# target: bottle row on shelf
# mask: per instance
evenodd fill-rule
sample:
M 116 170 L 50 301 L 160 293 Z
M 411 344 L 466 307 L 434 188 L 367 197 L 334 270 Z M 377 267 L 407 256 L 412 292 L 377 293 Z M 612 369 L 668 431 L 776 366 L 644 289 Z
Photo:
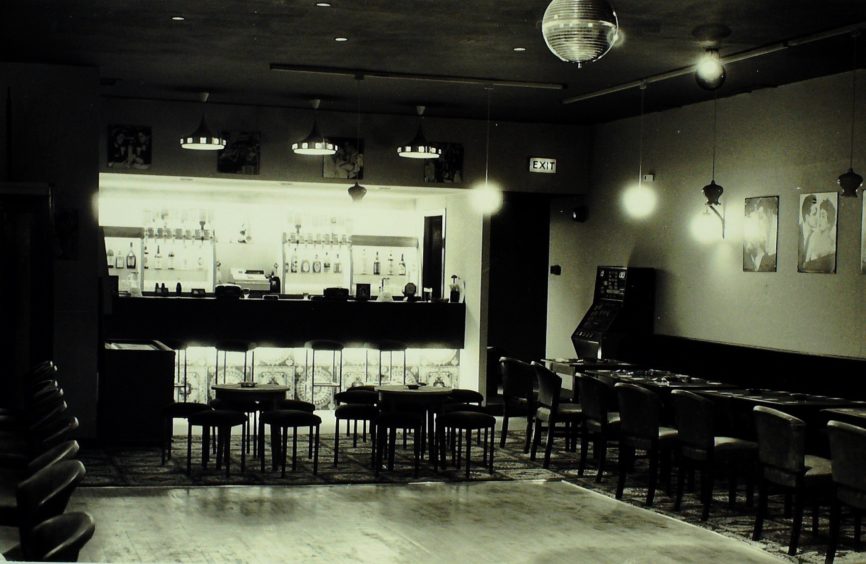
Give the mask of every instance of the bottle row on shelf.
M 155 270 L 193 270 L 197 271 L 210 269 L 213 261 L 213 251 L 212 246 L 201 241 L 191 241 L 173 242 L 166 240 L 145 240 L 143 250 L 143 268 Z
M 311 248 L 304 246 L 299 247 L 295 246 L 287 256 L 284 267 L 286 275 L 311 274 L 342 274 L 344 271 L 343 255 L 338 251 L 333 253 L 324 247 L 315 247 Z

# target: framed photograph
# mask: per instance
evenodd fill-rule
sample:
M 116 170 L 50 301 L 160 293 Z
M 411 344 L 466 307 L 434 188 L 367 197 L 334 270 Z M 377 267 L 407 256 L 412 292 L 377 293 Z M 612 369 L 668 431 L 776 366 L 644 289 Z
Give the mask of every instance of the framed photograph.
M 838 192 L 823 193 L 801 194 L 799 209 L 799 234 L 798 271 L 808 273 L 836 273 L 836 248 L 838 197 Z
M 861 273 L 866 275 L 866 195 L 860 198 L 862 203 L 861 218 Z
M 149 169 L 151 164 L 152 146 L 151 128 L 147 126 L 121 125 L 109 125 L 107 140 L 107 164 L 108 168 L 143 169 Z
M 226 147 L 218 152 L 217 167 L 218 172 L 223 173 L 253 175 L 259 175 L 260 157 L 261 133 L 257 131 L 251 132 L 229 131 L 223 133 L 227 140 Z
M 463 183 L 462 171 L 463 165 L 463 148 L 462 144 L 452 143 L 437 143 L 432 144 L 442 148 L 442 153 L 439 158 L 426 160 L 424 167 L 424 181 L 432 183 Z
M 743 272 L 777 272 L 777 245 L 779 196 L 774 196 L 745 198 L 743 246 Z
M 359 180 L 363 179 L 364 163 L 364 144 L 363 139 L 349 138 L 329 138 L 335 145 L 337 150 L 335 154 L 323 157 L 323 178 L 352 179 Z

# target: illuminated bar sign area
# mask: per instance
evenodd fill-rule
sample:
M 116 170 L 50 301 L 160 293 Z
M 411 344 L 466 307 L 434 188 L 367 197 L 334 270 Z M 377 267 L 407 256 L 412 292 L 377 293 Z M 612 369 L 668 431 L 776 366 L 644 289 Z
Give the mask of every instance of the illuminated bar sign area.
M 555 174 L 557 162 L 555 158 L 535 157 L 529 157 L 529 172 L 547 174 Z

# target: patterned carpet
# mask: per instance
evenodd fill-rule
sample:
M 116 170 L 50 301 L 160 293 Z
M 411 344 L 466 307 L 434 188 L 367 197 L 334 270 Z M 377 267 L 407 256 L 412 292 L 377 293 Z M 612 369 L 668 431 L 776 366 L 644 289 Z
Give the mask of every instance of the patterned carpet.
M 186 475 L 186 440 L 182 437 L 175 437 L 173 456 L 164 466 L 160 464 L 160 448 L 83 448 L 79 456 L 88 469 L 83 487 L 119 486 L 124 487 L 178 487 L 224 485 L 292 485 L 372 483 L 455 482 L 465 480 L 464 470 L 451 467 L 437 473 L 427 461 L 423 461 L 417 479 L 412 466 L 412 437 L 408 438 L 408 449 L 398 448 L 394 471 L 382 470 L 377 478 L 370 465 L 370 442 L 358 441 L 358 447 L 352 448 L 351 439 L 340 441 L 340 464 L 335 467 L 333 463 L 333 435 L 322 435 L 318 474 L 312 474 L 312 460 L 306 458 L 306 440 L 298 440 L 298 469 L 294 473 L 287 465 L 287 476 L 282 478 L 267 465 L 265 473 L 261 472 L 258 460 L 248 456 L 245 472 L 240 473 L 240 449 L 234 440 L 230 476 L 226 478 L 224 470 L 216 470 L 212 459 L 207 470 L 200 465 L 200 441 L 194 437 L 192 474 Z M 719 479 L 714 492 L 714 500 L 708 522 L 700 522 L 701 506 L 695 492 L 686 492 L 680 513 L 673 510 L 674 498 L 661 486 L 657 492 L 653 511 L 759 546 L 768 552 L 793 562 L 822 563 L 826 552 L 829 508 L 822 506 L 818 534 L 812 535 L 809 510 L 805 516 L 798 554 L 793 558 L 786 556 L 791 520 L 783 517 L 783 496 L 771 496 L 768 517 L 764 525 L 764 538 L 759 542 L 750 541 L 754 518 L 753 508 L 746 506 L 744 488 L 740 488 L 736 506 L 728 507 L 726 483 Z M 505 449 L 496 444 L 493 475 L 481 466 L 482 448 L 473 444 L 471 480 L 565 480 L 611 497 L 615 494 L 616 449 L 611 449 L 603 483 L 595 483 L 595 470 L 589 467 L 582 478 L 577 475 L 578 453 L 561 451 L 562 443 L 558 438 L 549 470 L 542 467 L 541 460 L 533 461 L 522 451 L 523 439 L 520 433 L 510 433 Z M 622 501 L 644 507 L 647 463 L 639 457 L 627 482 Z M 866 562 L 866 553 L 854 551 L 853 518 L 848 514 L 843 526 L 836 562 Z

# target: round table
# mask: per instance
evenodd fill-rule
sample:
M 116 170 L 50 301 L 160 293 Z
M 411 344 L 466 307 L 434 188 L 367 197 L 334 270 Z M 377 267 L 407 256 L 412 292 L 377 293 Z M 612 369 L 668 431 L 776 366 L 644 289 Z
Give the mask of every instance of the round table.
M 270 403 L 271 409 L 276 409 L 277 402 L 281 399 L 285 399 L 287 391 L 291 389 L 290 387 L 276 384 L 256 384 L 255 386 L 245 387 L 238 383 L 233 384 L 222 384 L 212 385 L 211 388 L 214 392 L 217 399 L 223 399 L 229 401 L 258 401 L 266 404 Z
M 449 387 L 441 387 L 394 384 L 377 386 L 375 388 L 379 395 L 379 406 L 381 411 L 387 411 L 394 408 L 394 403 L 413 403 L 424 409 L 427 414 L 426 434 L 429 438 L 429 453 L 431 461 L 436 461 L 434 423 L 434 416 L 440 406 L 447 400 L 453 389 Z

